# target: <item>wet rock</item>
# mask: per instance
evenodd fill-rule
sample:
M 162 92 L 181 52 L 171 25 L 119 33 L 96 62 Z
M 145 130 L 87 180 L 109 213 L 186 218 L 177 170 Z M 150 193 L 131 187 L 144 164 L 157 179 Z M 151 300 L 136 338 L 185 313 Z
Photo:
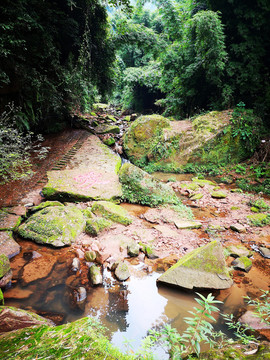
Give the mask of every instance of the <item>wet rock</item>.
M 135 257 L 139 255 L 140 247 L 135 241 L 131 241 L 127 246 L 127 254 L 132 257 Z
M 186 220 L 176 219 L 174 220 L 175 226 L 179 229 L 197 229 L 202 227 L 202 223 L 198 221 Z
M 103 217 L 94 217 L 96 218 L 87 219 L 86 222 L 85 232 L 90 235 L 92 236 L 96 236 L 101 232 L 106 229 L 111 228 L 109 227 L 113 224 L 112 223 L 110 220 L 102 218 Z
M 236 224 L 233 224 L 230 226 L 231 230 L 241 233 L 247 232 L 246 231 L 245 225 L 244 227 L 243 225 L 239 223 L 234 223 Z
M 94 251 L 86 251 L 84 255 L 84 257 L 87 262 L 91 262 L 95 261 L 96 257 L 96 252 Z
M 76 206 L 55 206 L 49 207 L 35 213 L 23 224 L 18 229 L 19 235 L 26 239 L 30 239 L 38 243 L 52 245 L 56 247 L 61 247 L 73 243 L 83 230 L 85 226 L 85 220 L 81 211 Z
M 70 303 L 72 307 L 73 308 L 77 308 L 84 311 L 86 299 L 87 297 L 87 293 L 85 288 L 80 286 L 81 287 L 76 288 L 71 290 L 70 297 Z
M 132 219 L 127 210 L 122 207 L 111 202 L 105 201 L 94 202 L 91 211 L 98 216 L 104 217 L 110 221 L 120 223 L 124 225 L 128 225 L 132 223 Z
M 16 288 L 12 288 L 5 292 L 5 298 L 8 299 L 15 299 L 24 300 L 29 298 L 33 293 L 33 291 L 24 289 Z
M 9 270 L 0 280 L 0 288 L 3 288 L 10 284 L 12 279 L 12 270 Z
M 23 284 L 24 286 L 34 281 L 45 278 L 49 275 L 53 268 L 57 260 L 55 257 L 42 256 L 42 257 L 36 259 L 25 265 L 23 271 L 22 278 Z
M 222 191 L 214 191 L 212 192 L 211 193 L 211 197 L 214 198 L 218 199 L 222 199 L 227 197 L 227 194 Z
M 140 203 L 145 205 L 156 206 L 160 204 L 178 204 L 179 200 L 174 192 L 171 187 L 163 183 L 139 168 L 135 166 L 130 163 L 125 163 L 121 168 L 119 172 L 119 176 L 123 191 L 123 195 L 125 199 L 132 203 Z
M 129 310 L 128 299 L 128 293 L 130 293 L 126 290 L 121 290 L 119 285 L 115 285 L 115 286 L 109 289 L 109 301 L 111 312 L 117 313 L 120 312 L 126 312 Z
M 232 264 L 235 269 L 239 269 L 245 271 L 245 272 L 249 272 L 252 266 L 252 262 L 249 258 L 245 256 L 240 256 L 242 257 L 239 257 L 232 262 Z
M 10 262 L 7 256 L 8 255 L 2 254 L 0 254 L 0 278 L 2 278 L 10 269 Z
M 53 322 L 38 315 L 34 313 L 25 310 L 19 309 L 13 307 L 1 306 L 0 309 L 0 332 L 6 332 L 15 330 L 27 327 L 31 327 L 37 325 L 47 325 L 51 326 L 54 325 Z
M 270 259 L 270 249 L 262 246 L 260 246 L 259 249 L 259 251 L 263 257 Z
M 75 272 L 79 271 L 80 267 L 80 262 L 79 258 L 75 257 L 72 262 L 72 264 L 71 268 L 73 272 Z
M 75 275 L 72 275 L 68 277 L 65 282 L 66 286 L 70 288 L 75 288 L 79 286 L 80 282 L 80 278 Z
M 244 246 L 242 245 L 232 245 L 227 248 L 227 251 L 228 249 L 230 255 L 234 257 L 243 257 L 241 256 L 247 257 L 251 257 L 253 253 Z
M 71 200 L 79 201 L 90 200 L 112 200 L 121 198 L 122 194 L 121 185 L 117 174 L 121 164 L 121 158 L 113 152 L 95 136 L 91 135 L 76 154 L 72 158 L 67 169 L 56 171 L 51 171 L 47 173 L 48 179 L 48 183 L 43 190 L 44 196 L 48 199 L 53 199 L 62 201 Z
M 102 272 L 100 267 L 95 265 L 92 265 L 89 269 L 89 277 L 92 284 L 93 285 L 102 285 L 103 281 L 103 279 Z
M 18 254 L 19 254 L 20 250 L 21 249 L 19 244 L 13 239 L 12 234 L 11 232 L 4 231 L 0 231 L 0 254 L 5 254 L 9 259 L 13 257 Z
M 130 276 L 130 274 L 128 266 L 126 263 L 121 261 L 117 266 L 115 270 L 115 274 L 116 278 L 120 281 L 124 281 L 128 279 Z
M 255 312 L 248 310 L 238 319 L 241 324 L 243 324 L 247 325 L 251 328 L 257 330 L 266 329 L 270 329 L 270 327 L 269 323 L 263 322 L 258 316 L 257 317 Z
M 21 221 L 21 217 L 17 215 L 7 213 L 7 212 L 0 210 L 0 231 L 6 231 L 10 230 L 11 231 L 15 229 L 20 225 Z
M 205 245 L 190 252 L 184 256 L 174 265 L 162 275 L 158 279 L 158 281 L 166 284 L 173 285 L 189 289 L 197 288 L 214 289 L 227 289 L 234 283 L 230 277 L 226 265 L 222 245 L 217 241 L 213 241 Z

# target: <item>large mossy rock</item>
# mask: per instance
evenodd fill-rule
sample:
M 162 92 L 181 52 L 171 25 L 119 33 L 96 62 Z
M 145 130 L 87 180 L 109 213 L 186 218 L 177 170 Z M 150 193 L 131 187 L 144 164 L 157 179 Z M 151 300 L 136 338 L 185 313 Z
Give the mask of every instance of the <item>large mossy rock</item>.
M 49 207 L 35 213 L 27 219 L 25 223 L 18 228 L 18 234 L 23 238 L 32 240 L 38 243 L 51 245 L 57 247 L 68 245 L 71 245 L 81 233 L 84 229 L 85 225 L 85 220 L 82 212 L 76 206 L 55 206 Z
M 151 151 L 157 140 L 162 134 L 164 128 L 170 127 L 170 121 L 162 116 L 160 115 L 149 115 L 145 116 L 142 116 L 135 120 L 124 136 L 123 143 L 124 149 L 129 158 L 135 160 L 140 160 L 146 157 Z
M 189 162 L 206 163 L 225 163 L 238 162 L 246 158 L 250 155 L 244 145 L 240 138 L 232 135 L 232 127 L 230 122 L 231 116 L 231 110 L 219 112 L 214 111 L 198 116 L 192 120 L 177 121 L 173 121 L 153 115 L 150 117 L 140 117 L 134 122 L 124 136 L 124 149 L 130 160 L 136 165 L 141 166 L 152 165 L 153 168 L 162 170 L 177 169 Z
M 93 204 L 91 211 L 95 214 L 101 217 L 103 217 L 114 222 L 120 223 L 124 225 L 128 225 L 132 223 L 132 219 L 127 211 L 127 210 L 122 207 L 111 202 L 105 201 L 98 201 Z
M 52 321 L 44 318 L 32 312 L 20 309 L 13 307 L 4 306 L 0 306 L 0 332 L 2 333 L 20 329 L 37 325 L 53 325 Z
M 217 241 L 213 241 L 205 245 L 192 251 L 179 260 L 179 261 L 159 277 L 157 281 L 165 284 L 177 286 L 188 289 L 198 288 L 205 289 L 226 289 L 232 286 L 233 282 L 229 275 L 226 265 L 222 245 Z
M 108 339 L 103 335 L 102 328 L 96 320 L 86 317 L 74 322 L 55 327 L 43 325 L 19 330 L 18 331 L 4 334 L 0 337 L 0 360 L 12 359 L 21 360 L 44 359 L 59 359 L 102 360 L 106 358 L 108 360 L 120 360 L 131 359 L 131 355 L 125 355 L 111 345 Z
M 120 170 L 119 175 L 120 181 L 122 185 L 124 199 L 132 203 L 138 203 L 147 205 L 152 206 L 156 206 L 162 204 L 178 204 L 179 202 L 177 197 L 172 188 L 158 180 L 139 168 L 129 163 L 125 163 Z
M 47 173 L 48 179 L 48 183 L 43 189 L 43 193 L 46 198 L 63 201 L 111 200 L 117 199 L 121 198 L 122 194 L 121 186 L 119 182 L 118 173 L 121 163 L 121 158 L 113 152 L 95 136 L 91 135 L 73 157 L 68 166 L 65 170 L 54 170 Z

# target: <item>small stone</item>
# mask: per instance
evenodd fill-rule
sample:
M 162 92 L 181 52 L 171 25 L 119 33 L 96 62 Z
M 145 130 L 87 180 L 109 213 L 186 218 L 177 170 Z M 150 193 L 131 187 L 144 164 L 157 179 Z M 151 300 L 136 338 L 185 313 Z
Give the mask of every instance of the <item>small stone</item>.
M 138 256 L 139 255 L 140 247 L 135 241 L 132 241 L 127 247 L 127 252 L 129 256 L 134 257 Z
M 28 299 L 33 293 L 33 291 L 24 289 L 16 288 L 12 288 L 5 292 L 5 298 L 8 299 L 21 299 L 19 300 Z
M 25 266 L 23 270 L 22 281 L 23 281 L 23 285 L 26 285 L 34 281 L 45 278 L 49 275 L 53 268 L 57 260 L 55 257 L 53 257 L 43 256 L 39 258 L 32 261 L 26 265 Z
M 120 262 L 117 266 L 115 270 L 115 275 L 119 281 L 123 281 L 127 280 L 130 276 L 128 265 L 124 262 Z
M 94 251 L 86 251 L 84 255 L 84 257 L 87 262 L 91 262 L 95 261 L 96 257 L 96 252 Z
M 241 233 L 242 233 L 246 232 L 246 228 L 241 224 L 237 223 L 235 224 L 233 224 L 230 226 L 231 230 Z
M 227 194 L 222 191 L 214 191 L 211 193 L 211 197 L 214 198 L 219 199 L 226 198 L 227 196 Z
M 235 269 L 239 269 L 245 271 L 245 272 L 249 272 L 252 266 L 252 262 L 248 257 L 244 256 L 240 257 L 239 257 L 232 262 L 232 264 Z
M 176 219 L 175 221 L 174 219 L 175 226 L 179 229 L 197 229 L 202 227 L 202 223 L 201 223 L 198 221 L 180 220 Z
M 251 257 L 252 255 L 252 251 L 248 250 L 245 246 L 241 245 L 232 245 L 227 248 L 231 256 L 236 257 Z
M 101 272 L 101 268 L 93 264 L 89 269 L 89 277 L 92 284 L 92 285 L 96 286 L 97 285 L 102 285 L 103 281 L 102 273 Z
M 259 247 L 259 252 L 260 252 L 262 256 L 269 259 L 270 257 L 270 249 L 262 246 Z
M 77 272 L 80 268 L 80 262 L 79 258 L 75 257 L 72 262 L 72 267 L 71 265 L 72 271 Z
M 155 253 L 152 247 L 146 244 L 144 244 L 140 243 L 141 247 L 141 249 L 149 259 L 155 259 L 159 257 L 155 254 Z

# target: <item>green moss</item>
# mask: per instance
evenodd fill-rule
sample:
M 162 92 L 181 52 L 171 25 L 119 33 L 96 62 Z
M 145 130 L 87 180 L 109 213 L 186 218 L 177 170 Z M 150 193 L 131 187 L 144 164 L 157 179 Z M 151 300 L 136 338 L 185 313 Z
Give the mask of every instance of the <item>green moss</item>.
M 237 206 L 233 206 L 232 205 L 231 210 L 239 210 L 241 208 Z
M 89 219 L 86 222 L 85 232 L 90 235 L 95 236 L 96 236 L 102 231 L 108 228 L 112 225 L 112 221 L 100 217 L 97 217 Z
M 39 326 L 32 328 L 21 329 L 15 332 L 5 334 L 0 339 L 0 360 L 12 359 L 21 360 L 44 359 L 58 359 L 97 360 L 105 359 L 110 360 L 125 360 L 132 359 L 135 357 L 122 354 L 119 350 L 112 346 L 109 341 L 104 335 L 104 330 L 96 320 L 86 317 L 75 322 L 55 327 L 45 326 Z
M 249 209 L 253 212 L 257 213 L 261 210 L 260 209 L 254 206 L 253 206 Z
M 212 193 L 211 191 L 211 196 L 214 198 L 220 199 L 228 197 L 227 196 L 227 194 L 221 191 L 213 191 Z
M 270 206 L 268 204 L 267 205 L 263 199 L 257 199 L 257 200 L 253 202 L 252 200 L 250 203 L 250 204 L 252 207 L 256 207 L 259 211 L 265 211 L 270 210 Z
M 35 212 L 41 210 L 47 207 L 54 206 L 64 206 L 63 204 L 58 201 L 47 201 L 43 202 L 38 205 L 31 208 L 30 209 L 31 214 L 33 212 Z
M 10 269 L 10 263 L 8 257 L 4 254 L 0 254 L 0 278 L 2 278 Z
M 110 146 L 114 145 L 115 143 L 115 139 L 112 137 L 107 138 L 109 139 L 104 139 L 103 142 L 105 145 Z
M 114 222 L 120 223 L 124 225 L 128 225 L 132 223 L 132 219 L 124 208 L 111 202 L 103 201 L 97 201 L 99 202 L 94 202 L 94 203 L 91 210 L 95 214 L 99 216 L 104 217 Z
M 205 187 L 203 186 L 208 185 L 216 186 L 216 183 L 213 182 L 209 180 L 200 179 L 196 178 L 191 179 L 193 180 L 193 182 L 201 187 Z
M 0 290 L 0 305 L 4 305 L 4 296 L 1 289 Z
M 44 243 L 56 246 L 70 245 L 82 231 L 85 225 L 85 220 L 82 212 L 76 206 L 54 206 L 52 207 L 47 207 L 35 213 L 23 224 L 17 230 L 18 234 L 24 238 L 33 240 L 39 243 Z
M 200 200 L 203 196 L 203 194 L 202 193 L 198 193 L 193 195 L 189 198 L 193 201 Z
M 249 221 L 253 226 L 257 226 L 261 227 L 270 223 L 270 214 L 261 213 L 257 213 L 257 214 L 248 215 L 247 218 Z

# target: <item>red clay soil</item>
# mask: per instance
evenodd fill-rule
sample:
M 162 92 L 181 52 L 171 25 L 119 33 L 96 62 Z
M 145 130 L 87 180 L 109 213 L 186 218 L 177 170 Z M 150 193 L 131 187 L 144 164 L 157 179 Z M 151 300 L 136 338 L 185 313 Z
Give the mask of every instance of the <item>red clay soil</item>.
M 41 160 L 34 158 L 32 159 L 34 175 L 30 178 L 23 180 L 12 181 L 0 186 L 0 207 L 11 206 L 17 205 L 21 198 L 22 198 L 29 192 L 43 186 L 46 179 L 46 172 L 52 169 L 63 156 L 71 149 L 75 146 L 78 141 L 86 139 L 89 133 L 84 130 L 80 130 L 68 128 L 60 133 L 47 135 L 42 145 L 46 147 L 50 147 L 49 153 L 45 159 Z M 43 182 L 43 185 L 37 182 Z

